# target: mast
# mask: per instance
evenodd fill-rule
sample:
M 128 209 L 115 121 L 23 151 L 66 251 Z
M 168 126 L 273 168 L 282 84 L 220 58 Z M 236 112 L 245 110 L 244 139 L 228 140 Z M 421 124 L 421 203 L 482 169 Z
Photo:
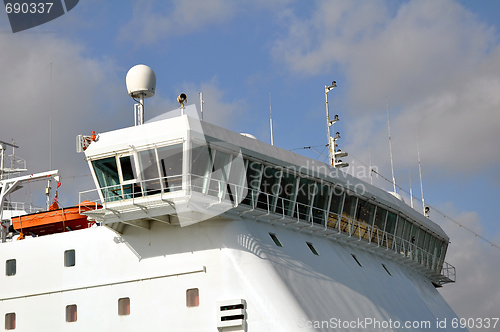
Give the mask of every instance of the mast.
M 390 156 L 391 168 L 392 176 L 393 188 L 395 194 L 396 192 L 396 182 L 394 172 L 393 158 L 392 149 L 392 145 L 390 129 L 390 124 L 389 115 L 388 102 L 387 95 L 386 97 L 386 109 L 387 113 L 388 131 L 389 144 L 390 152 Z
M 269 91 L 269 101 L 270 119 L 270 131 L 271 141 L 271 145 L 274 145 L 273 127 L 272 113 L 271 104 L 271 94 Z
M 52 61 L 50 64 L 50 106 L 49 127 L 49 169 L 52 169 L 52 115 L 53 111 L 52 100 L 52 84 L 53 80 L 52 75 Z M 49 210 L 50 204 L 51 179 L 50 176 L 47 180 L 46 195 L 46 209 Z
M 203 104 L 204 106 L 203 93 L 201 92 L 199 93 L 200 99 L 200 109 L 201 117 L 201 121 L 203 121 Z
M 425 203 L 423 189 L 423 184 L 421 168 L 421 163 L 420 154 L 419 143 L 418 134 L 417 137 L 417 145 L 418 163 L 420 180 L 420 184 L 422 200 L 422 204 L 423 212 L 425 217 L 429 218 L 429 208 L 425 206 Z
M 332 90 L 337 86 L 334 80 L 330 86 L 325 86 L 325 101 L 326 107 L 327 129 L 327 135 L 329 151 L 329 164 L 336 168 L 342 168 L 350 165 L 337 158 L 345 157 L 348 155 L 346 152 L 342 152 L 339 148 L 338 150 L 336 141 L 341 138 L 339 132 L 336 132 L 336 136 L 334 137 L 331 136 L 330 126 L 339 121 L 338 115 L 335 115 L 333 120 L 330 120 L 329 113 L 328 96 L 328 92 Z

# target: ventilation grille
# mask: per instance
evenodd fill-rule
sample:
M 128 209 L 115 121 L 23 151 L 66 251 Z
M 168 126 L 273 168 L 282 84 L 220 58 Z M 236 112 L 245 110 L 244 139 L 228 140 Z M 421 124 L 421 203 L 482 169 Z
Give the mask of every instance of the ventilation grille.
M 246 301 L 242 299 L 238 299 L 234 300 L 222 301 L 217 302 L 218 319 L 217 326 L 220 331 L 242 331 L 246 332 Z

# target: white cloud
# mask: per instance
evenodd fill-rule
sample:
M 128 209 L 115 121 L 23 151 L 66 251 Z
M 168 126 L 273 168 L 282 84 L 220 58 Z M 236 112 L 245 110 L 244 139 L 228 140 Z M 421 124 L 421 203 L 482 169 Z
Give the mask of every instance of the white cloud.
M 89 173 L 87 164 L 76 153 L 75 147 L 76 135 L 81 134 L 90 135 L 92 130 L 100 131 L 118 128 L 125 123 L 117 112 L 128 100 L 122 77 L 116 73 L 120 72 L 111 61 L 90 59 L 83 56 L 84 49 L 77 44 L 56 38 L 50 34 L 2 34 L 0 38 L 0 61 L 3 65 L 0 89 L 3 94 L 0 128 L 1 140 L 8 141 L 14 138 L 20 147 L 15 154 L 27 160 L 28 168 L 31 173 L 45 171 L 50 168 L 50 118 L 52 118 L 52 168 L 59 169 L 63 179 L 63 184 L 59 191 L 62 204 L 75 204 L 78 198 L 76 193 L 80 190 L 93 188 L 94 184 L 86 177 Z M 40 196 L 43 202 L 43 189 L 37 192 L 35 187 L 31 186 L 34 202 Z
M 498 317 L 498 309 L 500 305 L 500 288 L 496 286 L 500 272 L 500 267 L 498 263 L 499 249 L 490 245 L 454 223 L 446 219 L 442 219 L 442 226 L 452 239 L 447 256 L 447 261 L 456 267 L 458 281 L 454 284 L 447 284 L 439 291 L 451 305 L 459 317 L 468 318 L 486 318 Z M 473 212 L 465 212 L 459 213 L 450 205 L 447 209 L 454 219 L 463 225 L 477 232 L 483 232 L 480 220 L 477 214 Z M 499 243 L 500 233 L 495 237 L 491 234 L 493 242 Z M 482 329 L 469 329 L 476 332 Z
M 371 141 L 373 156 L 387 156 L 387 128 L 385 116 L 385 99 L 387 95 L 390 108 L 394 154 L 403 168 L 415 165 L 417 133 L 420 139 L 423 156 L 431 163 L 455 172 L 469 172 L 480 167 L 496 164 L 500 161 L 500 155 L 493 153 L 500 138 L 498 130 L 500 126 L 500 98 L 498 93 L 500 86 L 500 50 L 494 30 L 477 21 L 476 17 L 452 1 L 412 1 L 402 4 L 394 14 L 383 3 L 332 1 L 318 1 L 311 17 L 304 19 L 287 12 L 288 33 L 284 39 L 276 41 L 272 52 L 276 60 L 283 59 L 293 71 L 307 75 L 320 73 L 333 66 L 345 73 L 350 88 L 347 97 L 353 118 L 350 128 L 351 152 L 366 151 L 366 142 Z M 464 155 L 465 151 L 473 151 L 473 159 L 481 162 L 468 162 Z M 367 162 L 366 152 L 362 159 Z M 367 126 L 371 118 L 372 126 Z
M 120 29 L 119 38 L 122 40 L 132 41 L 137 44 L 151 44 L 167 37 L 182 35 L 196 31 L 208 25 L 224 23 L 234 15 L 236 8 L 234 1 L 228 0 L 175 0 L 166 4 L 162 1 L 149 0 L 147 1 L 140 1 L 135 4 L 132 19 L 124 26 Z
M 203 92 L 204 108 L 203 120 L 218 125 L 225 128 L 235 128 L 238 124 L 239 120 L 244 116 L 247 107 L 244 100 L 235 99 L 229 95 L 229 93 L 220 87 L 217 78 L 215 77 L 208 81 L 197 84 L 189 83 L 183 83 L 183 90 L 190 98 L 189 103 L 193 103 L 197 105 L 198 111 L 200 111 L 200 107 L 199 92 Z

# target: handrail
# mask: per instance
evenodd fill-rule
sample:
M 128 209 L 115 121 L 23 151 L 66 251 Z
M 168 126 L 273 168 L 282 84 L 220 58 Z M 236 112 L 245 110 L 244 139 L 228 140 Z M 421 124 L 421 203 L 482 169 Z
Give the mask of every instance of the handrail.
M 194 192 L 217 198 L 217 204 L 227 199 L 236 207 L 240 205 L 248 206 L 251 210 L 261 210 L 265 213 L 257 218 L 261 218 L 272 214 L 281 216 L 281 219 L 287 219 L 294 220 L 297 224 L 302 223 L 311 227 L 315 226 L 325 230 L 334 230 L 358 241 L 363 241 L 385 250 L 391 251 L 399 255 L 449 279 L 455 282 L 456 272 L 453 266 L 445 262 L 443 257 L 428 252 L 411 241 L 387 232 L 375 226 L 360 221 L 350 216 L 342 215 L 307 204 L 297 202 L 269 193 L 221 180 L 193 174 L 187 174 L 189 180 L 185 187 L 189 195 Z M 100 189 L 104 199 L 102 203 L 105 209 L 108 203 L 120 200 L 131 200 L 132 205 L 137 198 L 176 191 L 183 189 L 182 175 L 170 176 L 109 186 Z M 98 188 L 90 191 L 80 192 L 80 197 L 89 195 L 91 192 L 98 193 Z M 87 199 L 92 202 L 98 201 Z M 243 197 L 244 192 L 248 193 Z

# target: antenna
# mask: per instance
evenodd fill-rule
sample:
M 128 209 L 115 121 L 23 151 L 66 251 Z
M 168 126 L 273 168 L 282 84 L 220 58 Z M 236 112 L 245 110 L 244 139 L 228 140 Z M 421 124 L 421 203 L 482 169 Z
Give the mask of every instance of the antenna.
M 204 102 L 203 97 L 203 93 L 201 92 L 199 93 L 200 97 L 200 107 L 201 117 L 201 121 L 203 121 L 203 106 Z
M 155 74 L 151 68 L 145 65 L 140 64 L 131 68 L 126 75 L 126 83 L 128 94 L 138 103 L 134 105 L 134 114 L 135 126 L 144 124 L 144 99 L 154 96 L 156 87 L 156 78 Z M 135 99 L 139 97 L 139 101 Z
M 390 152 L 390 156 L 391 168 L 392 176 L 393 188 L 395 194 L 396 192 L 396 182 L 394 172 L 393 158 L 392 149 L 391 135 L 390 130 L 389 112 L 388 103 L 388 99 L 386 95 L 386 109 L 387 113 L 388 129 L 389 144 Z
M 413 202 L 412 184 L 411 179 L 411 171 L 409 168 L 409 179 L 410 193 L 409 191 L 410 197 L 410 206 L 413 208 L 414 207 Z
M 269 100 L 270 118 L 270 131 L 271 141 L 271 145 L 274 145 L 273 128 L 272 112 L 271 105 L 271 94 L 269 91 Z
M 373 185 L 373 180 L 372 163 L 371 146 L 369 148 L 369 164 L 370 180 L 370 184 Z
M 52 67 L 53 65 L 51 61 L 50 66 L 50 106 L 49 127 L 49 168 L 51 171 L 52 167 L 52 110 L 53 112 L 52 105 L 52 92 L 53 76 Z M 46 204 L 47 210 L 49 210 L 50 204 L 51 177 L 50 179 L 50 176 L 47 181 L 46 194 Z
M 332 90 L 337 86 L 336 81 L 332 81 L 332 85 L 328 86 L 325 85 L 325 101 L 326 107 L 327 129 L 327 134 L 329 151 L 329 155 L 330 165 L 336 168 L 342 168 L 350 165 L 337 158 L 346 157 L 348 154 L 345 152 L 343 152 L 339 149 L 337 149 L 338 145 L 337 145 L 336 141 L 341 138 L 339 132 L 336 132 L 336 137 L 331 137 L 330 127 L 335 123 L 339 121 L 338 115 L 335 115 L 333 120 L 330 120 L 329 113 L 328 96 L 328 92 Z
M 423 212 L 425 217 L 429 218 L 429 207 L 426 207 L 425 204 L 423 189 L 423 184 L 421 168 L 421 164 L 420 153 L 419 145 L 418 132 L 417 135 L 417 145 L 418 163 L 420 180 L 421 194 L 422 198 L 422 202 Z

